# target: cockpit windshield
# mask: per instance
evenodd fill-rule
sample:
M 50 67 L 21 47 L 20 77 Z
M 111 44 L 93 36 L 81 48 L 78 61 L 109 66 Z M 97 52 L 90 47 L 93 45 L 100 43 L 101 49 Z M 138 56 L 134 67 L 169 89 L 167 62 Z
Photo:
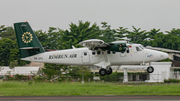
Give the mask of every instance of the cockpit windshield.
M 136 46 L 136 50 L 139 51 L 145 50 L 143 49 L 145 48 L 141 45 L 137 45 L 139 46 Z
M 138 51 L 142 51 L 140 47 L 136 47 L 137 52 Z
M 141 45 L 139 45 L 139 48 L 142 50 L 145 48 Z

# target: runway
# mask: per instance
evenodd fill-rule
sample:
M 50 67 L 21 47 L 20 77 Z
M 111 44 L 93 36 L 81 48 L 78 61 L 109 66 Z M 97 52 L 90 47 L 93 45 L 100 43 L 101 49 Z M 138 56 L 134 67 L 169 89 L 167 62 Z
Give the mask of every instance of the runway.
M 103 96 L 0 96 L 0 101 L 5 101 L 3 100 L 8 101 L 43 101 L 41 100 L 46 101 L 165 101 L 163 100 L 172 101 L 180 101 L 180 96 L 152 96 L 136 95 L 121 95 L 117 96 L 109 95 L 105 95 Z

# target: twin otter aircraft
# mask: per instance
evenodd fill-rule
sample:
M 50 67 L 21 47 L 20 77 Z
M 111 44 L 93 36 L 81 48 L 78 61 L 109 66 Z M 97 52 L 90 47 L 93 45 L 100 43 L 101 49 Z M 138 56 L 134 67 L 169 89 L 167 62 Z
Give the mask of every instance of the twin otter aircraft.
M 86 40 L 79 43 L 81 45 L 85 47 L 83 48 L 77 48 L 62 50 L 56 51 L 46 52 L 40 43 L 35 34 L 31 28 L 28 22 L 22 22 L 18 23 L 14 23 L 14 26 L 18 43 L 20 54 L 22 60 L 31 61 L 41 62 L 46 63 L 61 64 L 70 65 L 91 66 L 97 66 L 102 68 L 99 70 L 99 74 L 103 76 L 112 74 L 112 68 L 109 66 L 118 65 L 126 65 L 146 63 L 154 61 L 159 61 L 168 58 L 168 54 L 163 52 L 147 49 L 144 48 L 141 44 L 137 44 L 129 43 L 125 41 L 117 41 L 110 43 L 105 43 L 103 40 L 95 39 Z M 151 66 L 147 66 L 147 72 L 152 73 L 155 69 Z

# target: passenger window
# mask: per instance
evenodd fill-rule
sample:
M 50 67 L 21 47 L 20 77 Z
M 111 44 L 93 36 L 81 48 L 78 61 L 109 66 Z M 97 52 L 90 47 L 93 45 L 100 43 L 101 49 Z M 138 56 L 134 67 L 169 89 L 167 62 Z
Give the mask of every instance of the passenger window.
M 138 47 L 136 47 L 137 52 L 138 51 L 140 51 L 142 50 Z
M 101 54 L 101 52 L 99 51 L 97 51 L 97 54 Z
M 84 52 L 84 56 L 88 55 L 87 54 L 87 52 Z
M 129 53 L 129 49 L 128 48 L 126 52 Z
M 107 54 L 110 54 L 111 52 L 112 51 L 107 51 Z
M 92 54 L 93 55 L 97 54 L 93 51 Z

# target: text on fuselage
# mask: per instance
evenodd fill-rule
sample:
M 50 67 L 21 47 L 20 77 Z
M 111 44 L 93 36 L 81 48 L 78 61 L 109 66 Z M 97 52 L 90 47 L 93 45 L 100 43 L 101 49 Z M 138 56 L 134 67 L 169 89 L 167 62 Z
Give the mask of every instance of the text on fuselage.
M 58 54 L 60 55 L 49 55 L 49 59 L 59 59 L 72 58 L 77 58 L 77 54 L 60 54 L 62 55 Z

